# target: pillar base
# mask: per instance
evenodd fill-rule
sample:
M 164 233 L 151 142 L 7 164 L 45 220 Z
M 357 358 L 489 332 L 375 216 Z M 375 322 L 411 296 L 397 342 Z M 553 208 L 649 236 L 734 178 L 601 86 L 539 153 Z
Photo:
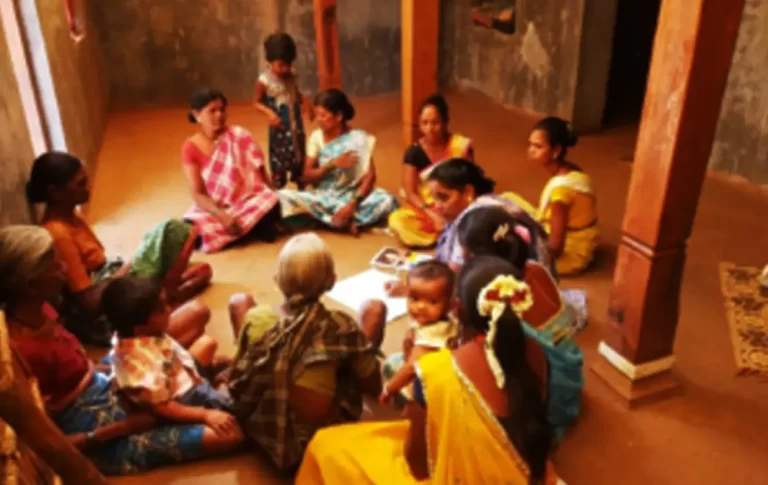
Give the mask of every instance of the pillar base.
M 633 380 L 617 369 L 601 355 L 597 361 L 591 366 L 591 370 L 601 378 L 605 384 L 620 396 L 626 405 L 630 409 L 660 401 L 681 394 L 683 389 L 680 382 L 670 369 L 651 376 Z

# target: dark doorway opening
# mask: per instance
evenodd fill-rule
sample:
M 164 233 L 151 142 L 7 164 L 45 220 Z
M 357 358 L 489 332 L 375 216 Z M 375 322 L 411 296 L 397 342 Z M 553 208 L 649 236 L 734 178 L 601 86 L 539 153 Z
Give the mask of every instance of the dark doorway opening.
M 609 127 L 620 125 L 635 124 L 640 120 L 649 70 L 654 38 L 661 4 L 661 0 L 619 0 L 615 25 L 607 94 L 603 120 L 604 126 Z

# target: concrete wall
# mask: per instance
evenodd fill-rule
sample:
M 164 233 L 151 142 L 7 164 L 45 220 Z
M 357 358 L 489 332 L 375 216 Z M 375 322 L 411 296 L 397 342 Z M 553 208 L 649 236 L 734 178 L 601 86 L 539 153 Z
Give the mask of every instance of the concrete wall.
M 449 0 L 440 4 L 443 10 L 441 27 L 443 39 L 453 31 L 453 36 L 441 50 L 440 79 L 443 84 L 457 83 L 462 86 L 477 89 L 499 102 L 529 111 L 556 115 L 569 119 L 573 118 L 576 95 L 585 0 L 517 0 L 517 34 L 509 35 L 472 25 L 470 0 Z
M 279 29 L 289 32 L 296 40 L 299 54 L 296 66 L 302 89 L 309 94 L 316 91 L 318 85 L 312 0 L 168 0 L 161 2 L 150 0 L 112 0 L 96 2 L 94 6 L 102 45 L 107 63 L 113 106 L 118 109 L 138 106 L 186 103 L 191 93 L 200 86 L 216 86 L 235 101 L 251 99 L 259 72 L 265 68 L 262 43 L 266 35 Z M 340 44 L 343 87 L 351 94 L 363 95 L 397 91 L 400 85 L 399 0 L 339 0 L 337 10 L 340 27 Z
M 768 22 L 768 3 L 763 0 L 747 0 L 722 109 L 710 163 L 713 169 L 740 175 L 755 183 L 768 184 L 768 82 L 768 31 L 764 30 Z
M 28 172 L 33 156 L 32 144 L 24 117 L 21 99 L 12 64 L 9 50 L 2 24 L 0 24 L 0 126 L 4 128 L 0 130 L 0 227 L 9 224 L 27 223 L 29 219 L 29 214 L 25 198 L 25 185 Z
M 97 33 L 94 27 L 92 6 L 103 3 L 99 0 L 83 1 L 86 36 L 77 43 L 70 37 L 63 6 L 62 0 L 36 0 L 39 21 L 54 87 L 67 150 L 81 158 L 90 166 L 95 163 L 100 147 L 105 126 L 108 100 L 108 90 L 103 69 L 103 60 Z

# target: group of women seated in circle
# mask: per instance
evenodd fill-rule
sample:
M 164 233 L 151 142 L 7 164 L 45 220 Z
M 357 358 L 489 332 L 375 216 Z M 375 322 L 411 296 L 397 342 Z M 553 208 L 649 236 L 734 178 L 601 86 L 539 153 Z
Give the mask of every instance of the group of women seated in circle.
M 554 117 L 541 120 L 530 133 L 528 157 L 552 174 L 537 210 L 512 192 L 498 193 L 474 156 L 471 140 L 449 131 L 447 102 L 437 94 L 423 102 L 420 124 L 423 137 L 405 152 L 402 201 L 375 186 L 374 137 L 350 125 L 355 110 L 343 92 L 331 89 L 315 96 L 315 115 L 320 128 L 309 137 L 305 165 L 295 188 L 274 189 L 261 150 L 246 129 L 226 123 L 227 98 L 213 89 L 195 94 L 189 118 L 200 130 L 182 145 L 183 169 L 195 204 L 182 218 L 163 221 L 147 233 L 131 259 L 111 258 L 77 209 L 89 199 L 89 178 L 77 157 L 49 152 L 35 159 L 27 189 L 31 204 L 45 204 L 42 226 L 11 226 L 0 230 L 0 299 L 13 349 L 38 387 L 46 410 L 67 438 L 105 474 L 127 474 L 256 445 L 280 471 L 296 475 L 296 483 L 481 483 L 554 484 L 559 481 L 549 461 L 553 448 L 579 414 L 583 355 L 572 339 L 572 315 L 556 284 L 558 275 L 575 273 L 589 265 L 597 240 L 595 201 L 589 178 L 565 157 L 576 138 L 566 123 Z M 210 253 L 249 239 L 269 241 L 306 224 L 354 233 L 384 223 L 405 246 L 435 247 L 434 260 L 417 265 L 406 278 L 388 285 L 391 295 L 407 297 L 410 328 L 401 355 L 390 356 L 383 367 L 379 348 L 385 332 L 386 306 L 378 300 L 366 303 L 355 320 L 345 312 L 328 310 L 320 300 L 337 282 L 333 258 L 327 244 L 312 231 L 292 236 L 279 253 L 275 280 L 285 299 L 277 308 L 257 303 L 248 294 L 233 295 L 229 306 L 236 356 L 219 356 L 217 342 L 204 333 L 211 311 L 193 298 L 212 282 L 210 265 L 189 262 L 195 249 Z M 365 395 L 403 407 L 403 420 L 360 423 Z M 112 348 L 106 358 L 97 364 L 88 359 L 82 343 Z

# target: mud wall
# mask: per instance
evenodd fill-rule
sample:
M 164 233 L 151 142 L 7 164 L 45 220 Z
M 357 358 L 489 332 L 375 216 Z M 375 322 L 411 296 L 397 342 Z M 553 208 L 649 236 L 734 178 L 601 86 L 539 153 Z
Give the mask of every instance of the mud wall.
M 473 25 L 471 21 L 471 0 L 446 0 L 441 5 L 441 54 L 439 71 L 441 85 L 456 84 L 481 91 L 500 103 L 531 112 L 553 114 L 572 120 L 574 115 L 585 4 L 585 0 L 516 0 L 516 34 L 510 35 Z
M 0 24 L 0 94 L 0 126 L 4 127 L 0 131 L 0 227 L 10 224 L 26 223 L 29 219 L 29 213 L 24 194 L 24 188 L 33 154 L 32 145 L 25 120 L 20 94 L 11 61 L 11 57 L 2 24 Z
M 713 169 L 738 175 L 758 184 L 768 184 L 768 83 L 768 32 L 764 29 L 768 22 L 768 2 L 761 0 L 747 0 L 724 99 L 710 163 Z
M 98 28 L 106 60 L 113 105 L 116 109 L 185 103 L 193 91 L 200 86 L 216 86 L 234 100 L 247 100 L 252 97 L 257 76 L 266 67 L 262 45 L 266 36 L 277 30 L 288 31 L 295 39 L 299 50 L 296 66 L 302 89 L 309 93 L 316 91 L 318 84 L 312 0 L 169 0 L 162 2 L 150 0 L 112 0 L 97 3 L 95 10 Z M 400 85 L 400 31 L 399 0 L 339 0 L 337 9 L 343 88 L 355 96 L 397 91 Z

